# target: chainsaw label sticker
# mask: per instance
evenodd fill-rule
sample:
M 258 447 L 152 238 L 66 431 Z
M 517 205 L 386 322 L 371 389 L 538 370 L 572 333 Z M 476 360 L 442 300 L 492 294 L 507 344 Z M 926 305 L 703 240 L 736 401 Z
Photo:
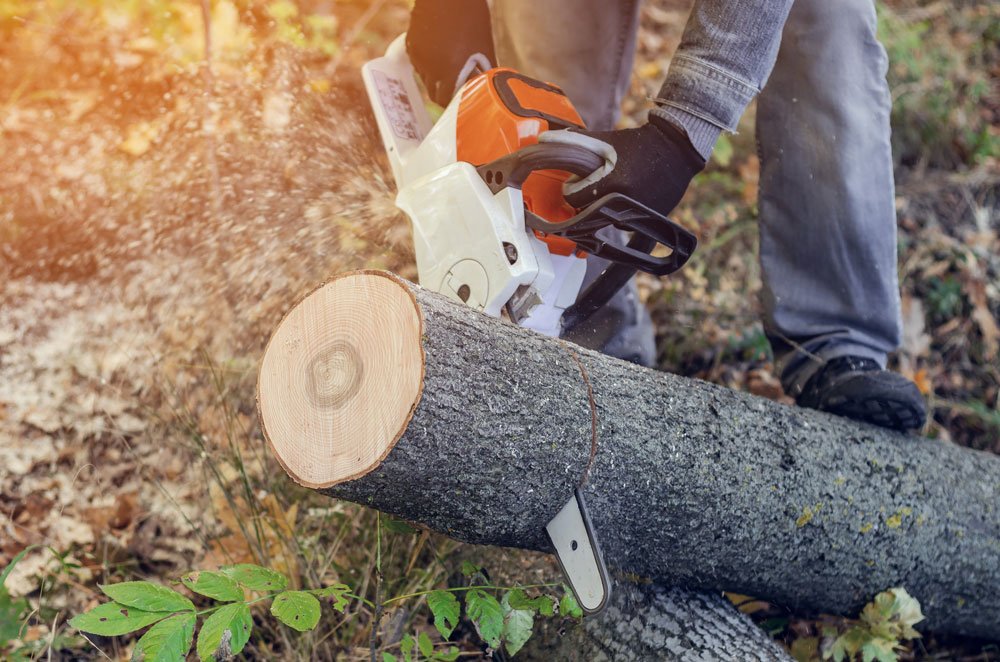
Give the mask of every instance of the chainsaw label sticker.
M 373 77 L 381 103 L 393 131 L 398 137 L 409 140 L 419 141 L 421 136 L 417 126 L 417 119 L 403 82 L 380 71 L 373 71 Z

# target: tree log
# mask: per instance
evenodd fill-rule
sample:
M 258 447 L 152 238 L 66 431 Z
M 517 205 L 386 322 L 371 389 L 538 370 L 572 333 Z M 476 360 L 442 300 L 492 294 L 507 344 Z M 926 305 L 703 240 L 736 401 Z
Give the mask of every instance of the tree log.
M 641 368 L 490 318 L 384 272 L 354 272 L 320 287 L 289 312 L 270 340 L 262 362 L 257 401 L 266 437 L 286 471 L 301 484 L 400 516 L 467 542 L 542 550 L 549 548 L 543 528 L 581 483 L 608 566 L 664 584 L 753 595 L 797 610 L 853 615 L 880 590 L 902 585 L 921 602 L 930 629 L 1000 640 L 1000 457 L 928 439 L 908 436 L 818 412 L 790 407 L 715 385 Z
M 792 662 L 788 653 L 720 594 L 699 593 L 679 588 L 666 588 L 653 584 L 618 583 L 614 588 L 609 606 L 600 615 L 585 618 L 581 624 L 562 633 L 553 632 L 551 623 L 543 623 L 543 631 L 529 641 L 523 653 L 527 660 L 586 660 L 590 662 L 625 660 L 677 660 L 687 662 L 738 661 L 743 662 Z

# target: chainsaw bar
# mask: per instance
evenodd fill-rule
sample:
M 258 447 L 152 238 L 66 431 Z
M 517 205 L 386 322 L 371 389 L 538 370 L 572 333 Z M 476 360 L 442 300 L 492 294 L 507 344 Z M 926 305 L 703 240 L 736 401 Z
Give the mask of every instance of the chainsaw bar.
M 577 487 L 573 496 L 547 525 L 546 530 L 553 545 L 561 569 L 580 606 L 587 615 L 599 613 L 606 607 L 610 595 L 611 585 L 603 557 L 592 526 L 582 494 Z

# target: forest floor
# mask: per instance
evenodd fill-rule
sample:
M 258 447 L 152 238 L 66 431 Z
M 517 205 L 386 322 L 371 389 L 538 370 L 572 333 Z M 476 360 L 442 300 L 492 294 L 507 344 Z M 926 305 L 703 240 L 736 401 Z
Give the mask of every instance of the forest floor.
M 0 415 L 0 569 L 28 545 L 40 543 L 14 569 L 0 594 L 0 656 L 125 657 L 128 639 L 81 639 L 65 620 L 100 600 L 97 584 L 132 578 L 176 579 L 188 570 L 241 561 L 266 563 L 306 586 L 343 580 L 362 596 L 370 591 L 379 530 L 374 514 L 294 487 L 263 445 L 254 407 L 255 369 L 268 335 L 291 302 L 329 275 L 354 268 L 383 268 L 416 279 L 408 222 L 393 206 L 393 186 L 360 84 L 359 67 L 407 24 L 405 2 L 335 2 L 333 21 L 303 23 L 264 10 L 282 3 L 215 3 L 213 67 L 199 67 L 198 16 L 173 8 L 171 41 L 80 10 L 17 17 L 0 2 L 0 73 Z M 904 342 L 892 365 L 917 381 L 934 414 L 924 433 L 945 442 L 1000 453 L 1000 88 L 1000 10 L 992 3 L 894 2 L 882 11 L 881 26 L 892 64 Z M 667 280 L 641 279 L 641 291 L 657 323 L 661 368 L 784 401 L 760 321 L 756 220 L 757 161 L 751 108 L 737 133 L 719 143 L 711 167 L 697 179 L 675 217 L 699 234 L 700 249 L 687 268 Z M 406 592 L 449 582 L 462 558 L 483 559 L 483 552 L 397 526 L 383 542 L 384 590 Z M 313 633 L 296 637 L 262 618 L 247 653 L 252 658 L 368 659 L 370 613 L 360 606 Z M 637 63 L 622 125 L 640 122 L 679 38 L 688 3 L 660 0 L 644 8 Z M 843 628 L 843 619 L 796 617 L 778 607 L 750 601 L 742 606 L 767 628 L 805 660 L 819 655 L 824 625 Z M 906 648 L 903 659 L 1000 659 L 997 644 L 929 637 Z M 492 551 L 497 575 L 525 583 L 558 577 L 553 561 L 537 555 Z M 425 611 L 414 604 L 388 619 L 411 630 L 430 631 Z M 471 631 L 461 642 L 471 657 L 483 649 Z M 12 633 L 3 627 L 4 616 L 28 623 Z

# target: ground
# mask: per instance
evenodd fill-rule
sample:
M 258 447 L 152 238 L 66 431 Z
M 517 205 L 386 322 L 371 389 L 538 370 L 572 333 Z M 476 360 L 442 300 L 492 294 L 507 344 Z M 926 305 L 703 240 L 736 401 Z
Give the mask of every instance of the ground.
M 176 579 L 187 570 L 236 561 L 264 561 L 307 587 L 342 580 L 364 596 L 373 592 L 375 514 L 297 489 L 280 473 L 263 444 L 254 409 L 255 369 L 268 334 L 295 299 L 331 274 L 358 267 L 386 268 L 415 279 L 408 224 L 392 205 L 393 187 L 360 86 L 358 67 L 407 24 L 405 2 L 213 2 L 210 65 L 206 67 L 198 2 L 38 3 L 0 0 L 0 149 L 0 491 L 0 567 L 35 543 L 4 584 L 14 599 L 27 595 L 31 616 L 0 596 L 0 616 L 14 614 L 27 625 L 10 636 L 0 626 L 0 653 L 121 658 L 130 647 L 129 638 L 81 640 L 65 621 L 100 599 L 96 584 L 133 578 Z M 924 434 L 952 443 L 1000 453 L 1000 199 L 1000 11 L 992 2 L 939 3 L 899 0 L 880 7 L 880 30 L 890 55 L 905 339 L 892 364 L 917 382 L 934 412 Z M 755 219 L 757 171 L 751 107 L 737 134 L 724 139 L 675 216 L 699 235 L 700 250 L 683 271 L 667 280 L 641 279 L 641 291 L 657 323 L 661 368 L 783 400 L 759 320 Z M 408 593 L 443 584 L 475 550 L 398 526 L 387 535 L 381 590 Z M 248 656 L 368 659 L 370 612 L 360 604 L 311 635 L 297 636 L 261 617 Z M 687 3 L 659 0 L 644 7 L 638 58 L 622 125 L 640 122 L 679 38 Z M 765 626 L 804 656 L 827 620 L 793 617 L 774 606 L 743 600 Z M 908 657 L 998 659 L 996 644 L 928 638 L 907 648 Z M 525 584 L 556 576 L 544 557 L 490 553 L 498 573 Z M 431 632 L 426 612 L 415 602 L 386 615 L 393 628 Z M 460 641 L 470 655 L 481 650 L 471 630 Z

